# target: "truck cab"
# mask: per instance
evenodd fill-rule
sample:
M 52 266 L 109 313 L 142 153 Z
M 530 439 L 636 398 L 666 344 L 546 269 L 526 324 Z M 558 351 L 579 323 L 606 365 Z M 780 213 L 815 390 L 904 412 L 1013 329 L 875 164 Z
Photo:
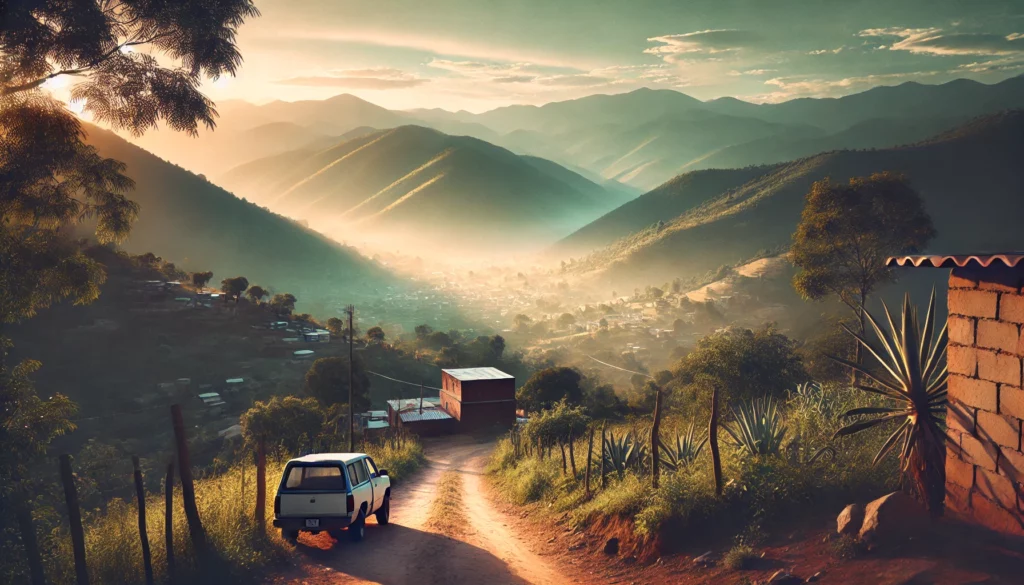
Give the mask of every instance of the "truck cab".
M 351 540 L 359 542 L 363 538 L 366 518 L 372 514 L 381 526 L 389 523 L 391 486 L 387 471 L 378 468 L 373 459 L 364 453 L 324 453 L 305 456 L 290 460 L 285 467 L 274 501 L 274 526 L 281 529 L 282 538 L 294 542 L 300 530 L 315 533 L 326 531 L 339 541 L 345 531 Z

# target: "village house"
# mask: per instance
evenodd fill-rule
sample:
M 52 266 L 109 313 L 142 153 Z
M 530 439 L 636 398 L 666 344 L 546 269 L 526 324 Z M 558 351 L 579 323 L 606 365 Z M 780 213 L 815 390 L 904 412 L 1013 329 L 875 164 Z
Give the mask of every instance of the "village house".
M 491 428 L 511 428 L 515 422 L 515 377 L 492 367 L 476 368 L 446 369 L 442 370 L 442 389 L 440 393 L 443 408 L 459 421 L 460 430 L 464 431 Z

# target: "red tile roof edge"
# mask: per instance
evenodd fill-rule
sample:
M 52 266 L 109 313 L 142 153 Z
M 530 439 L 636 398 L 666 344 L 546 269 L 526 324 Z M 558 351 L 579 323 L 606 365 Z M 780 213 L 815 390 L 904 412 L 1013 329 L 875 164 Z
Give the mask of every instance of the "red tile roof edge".
M 1024 267 L 1024 254 L 981 254 L 977 255 L 914 255 L 890 257 L 886 262 L 886 266 L 904 266 L 947 268 L 958 267 L 978 267 L 987 268 L 994 265 L 1001 265 L 1012 268 L 1019 265 Z

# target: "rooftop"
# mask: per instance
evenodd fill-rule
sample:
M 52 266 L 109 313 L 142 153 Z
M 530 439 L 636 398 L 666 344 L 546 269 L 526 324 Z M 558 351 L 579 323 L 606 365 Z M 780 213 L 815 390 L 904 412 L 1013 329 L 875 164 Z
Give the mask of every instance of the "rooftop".
M 445 369 L 441 370 L 456 379 L 462 381 L 469 381 L 491 379 L 513 379 L 515 377 L 492 367 L 480 367 L 478 368 Z
M 366 455 L 362 453 L 320 453 L 318 454 L 310 454 L 290 460 L 289 463 L 294 462 L 310 463 L 327 462 L 339 462 L 349 463 L 360 457 Z
M 412 399 L 399 399 L 387 401 L 388 405 L 395 411 L 399 411 L 411 409 L 419 409 L 420 398 L 414 398 Z M 423 402 L 424 408 L 432 408 L 438 406 L 440 403 L 440 397 L 424 397 Z
M 950 255 L 914 255 L 891 257 L 886 260 L 886 266 L 903 266 L 949 268 L 957 267 L 962 268 L 1015 267 L 1019 265 L 1024 267 L 1024 254 L 1016 253 L 1005 253 L 1003 254 Z
M 446 420 L 454 418 L 450 414 L 443 410 L 435 407 L 427 408 L 425 407 L 421 413 L 419 410 L 409 410 L 398 413 L 403 423 L 432 420 Z

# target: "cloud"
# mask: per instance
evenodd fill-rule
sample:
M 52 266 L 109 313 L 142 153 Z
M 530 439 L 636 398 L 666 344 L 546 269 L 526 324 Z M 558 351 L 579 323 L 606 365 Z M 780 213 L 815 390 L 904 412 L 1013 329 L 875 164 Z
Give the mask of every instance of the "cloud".
M 512 75 L 510 76 L 496 77 L 491 80 L 497 83 L 528 83 L 533 81 L 538 78 L 534 76 L 526 75 Z
M 657 36 L 648 38 L 648 42 L 661 44 L 644 50 L 644 53 L 659 56 L 669 62 L 676 62 L 680 60 L 680 56 L 697 57 L 737 51 L 746 48 L 754 47 L 761 44 L 761 37 L 755 33 L 748 31 L 733 29 L 711 29 L 707 30 L 678 34 Z
M 812 79 L 800 77 L 778 77 L 766 80 L 764 84 L 779 88 L 778 91 L 747 97 L 753 101 L 766 102 L 778 102 L 801 97 L 832 97 L 869 89 L 873 87 L 906 80 L 912 78 L 928 77 L 946 73 L 946 71 L 928 71 L 882 74 L 849 77 L 837 79 Z
M 825 49 L 813 50 L 808 53 L 810 55 L 837 54 L 843 51 L 845 47 L 841 46 L 833 49 Z
M 741 71 L 733 70 L 729 71 L 728 75 L 733 76 L 760 76 L 765 75 L 770 73 L 774 73 L 778 71 L 777 69 L 752 69 Z
M 907 51 L 912 53 L 948 56 L 1000 56 L 1020 54 L 1024 53 L 1024 34 L 1016 33 L 1011 34 L 946 32 L 937 28 L 905 28 L 892 27 L 888 28 L 867 29 L 860 32 L 857 36 L 870 37 L 896 37 L 900 39 L 887 48 L 894 51 Z
M 274 81 L 278 84 L 311 87 L 337 87 L 353 89 L 382 90 L 410 88 L 427 83 L 428 79 L 420 78 L 406 72 L 394 68 L 384 67 L 376 68 L 334 70 L 327 75 L 298 76 Z
M 613 79 L 606 77 L 587 74 L 577 74 L 575 75 L 557 75 L 540 78 L 536 81 L 541 84 L 551 86 L 574 86 L 576 87 L 602 85 L 614 81 Z

